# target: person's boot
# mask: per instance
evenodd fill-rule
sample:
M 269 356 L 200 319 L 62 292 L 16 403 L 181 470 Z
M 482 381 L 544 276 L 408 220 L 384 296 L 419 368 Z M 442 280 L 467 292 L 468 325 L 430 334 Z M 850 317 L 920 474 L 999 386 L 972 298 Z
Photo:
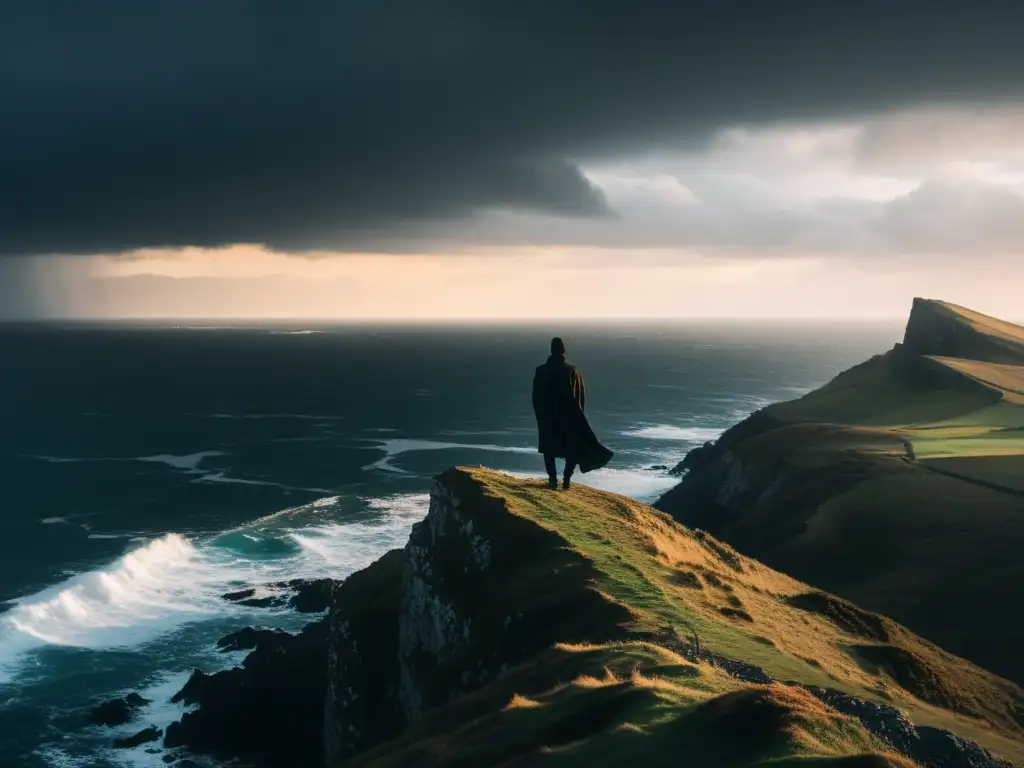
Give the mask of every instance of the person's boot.
M 554 490 L 558 489 L 558 482 L 557 477 L 550 477 L 548 481 L 548 485 L 549 489 Z
M 562 485 L 562 489 L 566 490 L 570 489 L 571 485 L 571 478 L 567 476 L 563 478 Z

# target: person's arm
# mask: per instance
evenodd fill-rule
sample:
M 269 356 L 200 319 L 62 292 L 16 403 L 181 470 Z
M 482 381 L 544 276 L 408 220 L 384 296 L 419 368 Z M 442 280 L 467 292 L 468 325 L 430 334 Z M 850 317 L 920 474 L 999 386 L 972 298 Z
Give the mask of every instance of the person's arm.
M 540 390 L 539 371 L 535 371 L 532 389 L 532 403 L 535 416 L 539 418 L 542 408 L 542 398 Z

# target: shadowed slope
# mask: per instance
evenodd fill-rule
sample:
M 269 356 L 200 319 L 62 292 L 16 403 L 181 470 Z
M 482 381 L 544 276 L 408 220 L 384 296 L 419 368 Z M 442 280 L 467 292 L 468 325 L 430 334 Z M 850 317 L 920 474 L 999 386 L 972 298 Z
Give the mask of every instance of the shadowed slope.
M 682 464 L 689 470 L 681 483 L 655 504 L 688 525 L 700 526 L 768 564 L 897 619 L 954 652 L 1019 682 L 1024 681 L 1024 617 L 1010 607 L 1024 600 L 1024 403 L 1024 329 L 947 303 L 917 299 L 914 304 L 903 344 L 843 373 L 824 386 L 796 400 L 773 405 L 726 432 L 716 443 L 692 452 Z

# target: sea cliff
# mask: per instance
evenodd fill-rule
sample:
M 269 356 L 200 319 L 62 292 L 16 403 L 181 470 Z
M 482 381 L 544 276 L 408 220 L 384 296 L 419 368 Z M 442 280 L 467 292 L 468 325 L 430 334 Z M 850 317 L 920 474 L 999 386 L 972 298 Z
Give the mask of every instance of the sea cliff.
M 167 743 L 260 766 L 597 765 L 755 765 L 766 759 L 817 759 L 816 765 L 1003 767 L 996 753 L 1016 760 L 1021 730 L 1021 689 L 922 640 L 897 624 L 773 571 L 716 540 L 630 499 L 581 487 L 565 492 L 486 470 L 453 469 L 436 478 L 428 513 L 414 528 L 407 545 L 333 586 L 328 612 L 298 637 L 258 634 L 255 648 L 241 667 L 209 676 L 197 674 L 182 695 L 199 706 L 168 732 Z

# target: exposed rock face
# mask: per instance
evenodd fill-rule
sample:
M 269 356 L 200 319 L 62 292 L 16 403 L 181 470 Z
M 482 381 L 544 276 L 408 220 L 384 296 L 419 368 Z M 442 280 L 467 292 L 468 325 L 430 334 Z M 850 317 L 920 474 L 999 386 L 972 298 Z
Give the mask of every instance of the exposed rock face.
M 608 640 L 618 635 L 629 614 L 589 589 L 590 565 L 562 548 L 562 540 L 533 523 L 509 514 L 499 500 L 487 498 L 458 471 L 440 475 L 432 489 L 429 516 L 415 525 L 405 552 L 393 552 L 336 589 L 330 614 L 329 685 L 324 747 L 330 766 L 396 732 L 428 710 L 489 683 L 504 670 L 559 641 Z
M 322 717 L 324 748 L 327 766 L 336 765 L 344 758 L 397 733 L 406 724 L 397 704 L 397 691 L 399 679 L 398 654 L 398 627 L 405 557 L 405 550 L 393 550 L 367 568 L 352 575 L 334 590 L 329 616 L 329 633 L 326 674 L 327 686 L 326 703 Z
M 993 363 L 1016 364 L 1024 363 L 1024 349 L 1018 344 L 1002 340 L 978 330 L 957 313 L 950 310 L 941 302 L 919 298 L 915 298 L 904 336 L 904 346 L 908 352 L 917 355 L 928 355 L 965 358 Z
M 708 662 L 735 678 L 764 686 L 773 680 L 762 668 L 703 650 L 695 634 L 691 645 L 683 642 L 673 626 L 649 633 L 623 627 L 637 616 L 593 588 L 600 575 L 586 558 L 542 522 L 519 516 L 527 509 L 488 495 L 467 473 L 452 471 L 440 475 L 432 491 L 429 515 L 414 527 L 409 543 L 332 588 L 329 615 L 296 637 L 279 631 L 246 628 L 221 640 L 222 648 L 255 648 L 241 667 L 214 675 L 195 674 L 175 699 L 201 706 L 167 730 L 166 746 L 182 745 L 267 768 L 282 766 L 337 768 L 353 757 L 387 741 L 401 745 L 410 733 L 418 734 L 412 748 L 399 747 L 397 765 L 452 764 L 421 748 L 422 741 L 463 738 L 483 699 L 500 710 L 513 694 L 538 695 L 562 682 L 553 643 L 600 643 L 619 640 L 658 644 L 692 662 Z M 812 690 L 815 696 L 850 714 L 907 754 L 922 755 L 924 768 L 1001 767 L 980 749 L 945 732 L 914 728 L 898 711 L 831 691 Z M 801 609 L 827 615 L 839 626 L 849 625 L 871 638 L 879 635 L 870 615 L 813 592 L 798 599 Z M 569 713 L 544 731 L 542 744 L 559 744 L 605 726 Z M 723 556 L 732 550 L 699 533 L 697 539 L 716 550 L 737 574 L 752 566 Z M 701 675 L 699 667 L 673 664 L 674 674 Z M 551 727 L 567 728 L 551 737 Z M 461 762 L 464 766 L 497 763 Z

